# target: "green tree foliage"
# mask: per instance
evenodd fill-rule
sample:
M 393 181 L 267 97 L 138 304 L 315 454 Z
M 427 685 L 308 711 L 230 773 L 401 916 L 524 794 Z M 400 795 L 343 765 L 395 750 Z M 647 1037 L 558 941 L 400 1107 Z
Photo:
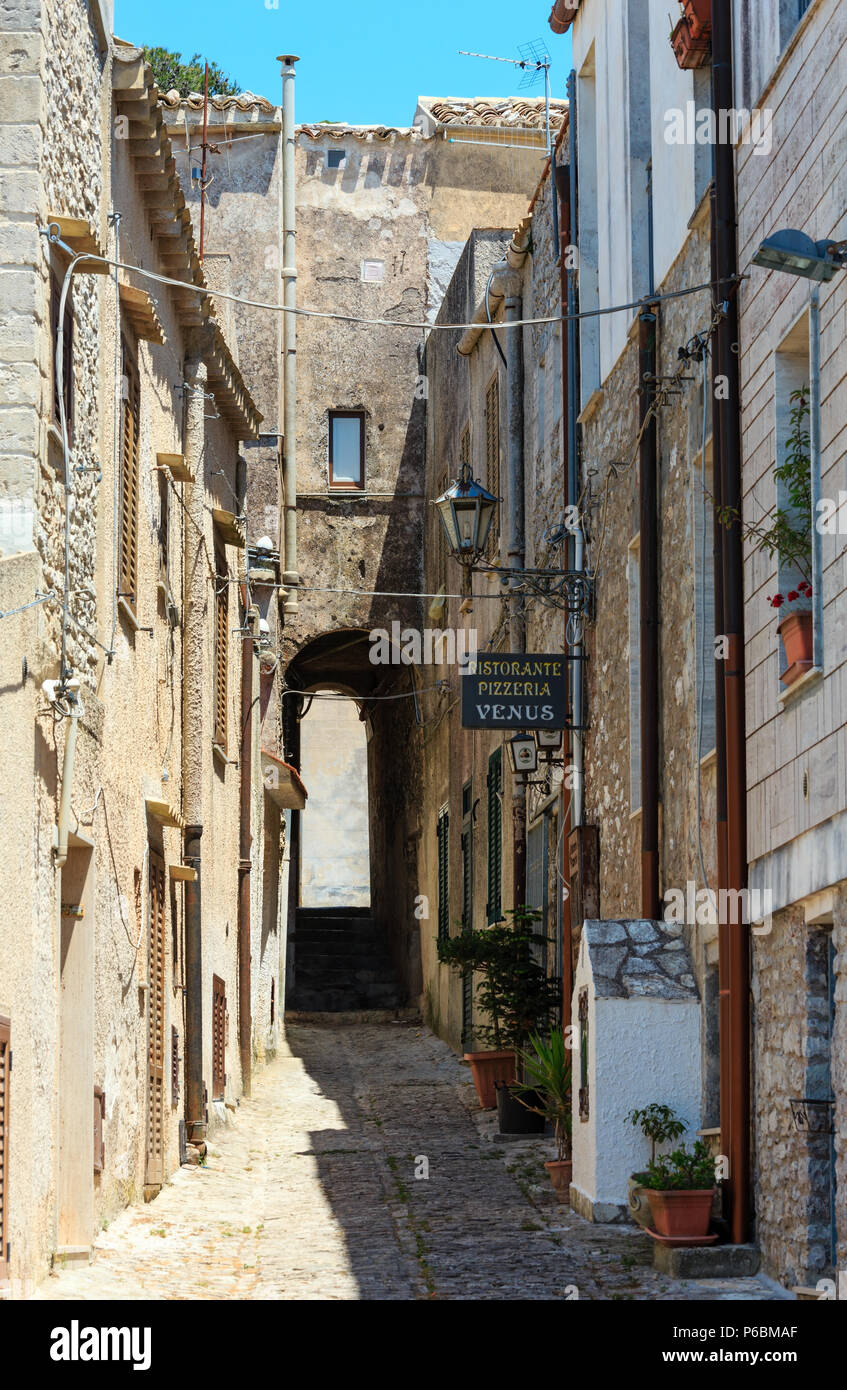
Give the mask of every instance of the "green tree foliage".
M 204 92 L 204 58 L 197 52 L 184 62 L 181 53 L 170 51 L 160 46 L 151 47 L 145 46 L 143 50 L 145 60 L 152 66 L 155 81 L 161 93 L 176 89 L 183 98 L 191 93 Z M 209 93 L 228 96 L 238 95 L 242 90 L 239 84 L 230 79 L 217 64 L 209 62 Z

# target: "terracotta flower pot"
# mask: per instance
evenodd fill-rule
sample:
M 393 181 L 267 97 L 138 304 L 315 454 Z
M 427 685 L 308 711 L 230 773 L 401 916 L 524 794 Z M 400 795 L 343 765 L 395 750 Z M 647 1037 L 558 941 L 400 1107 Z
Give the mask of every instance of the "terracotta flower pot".
M 516 1078 L 514 1052 L 502 1050 L 498 1051 L 477 1052 L 464 1054 L 464 1060 L 469 1062 L 481 1108 L 488 1110 L 496 1108 L 495 1081 L 513 1082 Z
M 655 1230 L 661 1235 L 673 1238 L 698 1238 L 707 1236 L 709 1227 L 714 1192 L 712 1188 L 700 1190 L 646 1190 Z
M 710 61 L 711 49 L 710 31 L 705 31 L 697 36 L 693 33 L 688 18 L 683 16 L 672 31 L 670 42 L 678 65 L 683 71 L 702 67 Z
M 642 1184 L 646 1173 L 638 1173 L 630 1176 L 628 1180 L 628 1207 L 630 1215 L 637 1225 L 645 1229 L 650 1226 L 652 1219 L 648 1201 L 648 1190 Z
M 573 1164 L 572 1160 L 554 1160 L 545 1162 L 545 1167 L 549 1173 L 552 1184 L 559 1202 L 565 1204 L 570 1204 L 570 1198 L 569 1190 L 572 1180 Z
M 683 0 L 684 11 L 694 38 L 698 38 L 705 33 L 711 32 L 712 10 L 711 0 Z
M 813 635 L 812 614 L 808 612 L 796 612 L 787 615 L 781 619 L 777 630 L 782 639 L 785 650 L 787 669 L 780 678 L 785 685 L 791 685 L 813 666 Z

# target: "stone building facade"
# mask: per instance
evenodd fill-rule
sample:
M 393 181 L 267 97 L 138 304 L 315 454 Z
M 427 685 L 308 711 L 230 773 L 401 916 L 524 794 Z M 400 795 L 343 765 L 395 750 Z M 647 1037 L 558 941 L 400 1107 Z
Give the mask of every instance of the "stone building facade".
M 310 696 L 354 701 L 367 735 L 369 909 L 387 941 L 398 983 L 398 999 L 416 1003 L 422 991 L 416 869 L 422 832 L 418 792 L 423 737 L 418 690 L 430 683 L 430 671 L 373 663 L 370 633 L 427 625 L 421 599 L 423 535 L 431 496 L 424 485 L 427 378 L 422 360 L 426 337 L 471 226 L 520 216 L 543 162 L 543 102 L 420 98 L 410 127 L 368 127 L 334 123 L 297 127 L 295 155 L 298 307 L 337 317 L 297 317 L 297 505 L 299 589 L 286 593 L 277 646 L 289 693 L 282 695 L 287 756 L 300 767 L 300 715 L 309 720 Z M 265 99 L 248 94 L 210 100 L 208 135 L 217 147 L 207 209 L 208 253 L 226 257 L 237 242 L 241 253 L 230 262 L 233 291 L 253 299 L 278 303 L 280 256 L 279 172 L 281 164 L 280 111 Z M 348 814 L 362 803 L 363 760 L 349 748 L 337 780 L 339 747 L 323 749 L 304 729 L 306 785 L 344 800 L 348 812 L 338 826 L 338 854 L 321 865 L 322 903 L 368 910 L 360 884 L 349 884 L 351 842 L 358 846 L 357 881 L 364 861 L 362 817 Z M 250 527 L 256 532 L 277 504 L 281 485 L 269 452 L 283 430 L 279 406 L 279 318 L 236 305 L 254 335 L 258 403 L 279 433 L 263 436 L 266 464 L 249 495 Z M 162 106 L 176 147 L 198 140 L 203 98 L 167 95 Z M 348 420 L 361 443 L 362 473 L 340 480 L 329 470 L 334 419 Z M 289 994 L 297 989 L 296 911 L 300 904 L 301 827 L 295 814 L 291 830 Z M 185 154 L 177 161 L 196 229 L 199 199 Z M 301 843 L 311 876 L 310 832 L 304 816 Z M 349 721 L 340 718 L 333 727 L 336 738 L 348 738 Z M 518 132 L 507 146 L 500 127 Z M 411 322 L 412 328 L 392 327 L 392 320 Z M 347 792 L 344 775 L 358 782 Z
M 750 273 L 741 291 L 741 357 L 745 519 L 752 523 L 782 503 L 773 470 L 785 460 L 793 390 L 810 391 L 809 429 L 820 438 L 820 483 L 812 495 L 812 520 L 821 521 L 812 562 L 813 605 L 817 610 L 811 668 L 797 682 L 785 684 L 786 661 L 776 613 L 766 600 L 791 588 L 792 578 L 780 556 L 768 558 L 750 537 L 745 558 L 745 628 L 747 700 L 748 847 L 751 883 L 772 895 L 773 928 L 753 942 L 754 1132 L 757 1229 L 767 1270 L 788 1284 L 810 1285 L 844 1267 L 847 1256 L 847 1153 L 844 1142 L 847 1058 L 845 1011 L 847 764 L 844 538 L 837 518 L 844 478 L 847 275 L 819 284 L 750 264 L 763 238 L 788 227 L 837 241 L 844 238 L 845 149 L 840 136 L 847 98 L 843 65 L 830 61 L 847 37 L 847 18 L 839 5 L 817 0 L 797 11 L 774 3 L 737 6 L 737 104 L 769 113 L 773 145 L 764 157 L 742 140 L 737 149 L 740 267 Z M 797 1124 L 797 1101 L 810 1100 Z
M 240 1059 L 274 1050 L 284 961 L 280 956 L 279 810 L 291 773 L 268 778 L 257 718 L 250 748 L 240 740 L 242 672 L 261 689 L 262 637 L 243 582 L 257 569 L 238 520 L 244 483 L 241 443 L 258 437 L 261 416 L 213 314 L 203 275 L 151 75 L 138 50 L 114 40 L 107 7 L 81 4 L 24 6 L 4 21 L 3 44 L 14 75 L 2 77 L 4 109 L 18 119 L 3 125 L 2 302 L 4 337 L 0 607 L 3 617 L 3 816 L 10 849 L 3 866 L 3 900 L 17 905 L 15 929 L 0 940 L 0 1047 L 2 1051 L 2 1282 L 14 1292 L 42 1276 L 51 1259 L 86 1259 L 98 1227 L 130 1200 L 153 1197 L 186 1155 L 186 1142 L 225 1119 L 249 1081 Z M 242 766 L 252 806 L 252 990 L 245 993 L 244 914 L 239 907 Z M 200 958 L 187 955 L 189 896 L 201 891 Z M 140 269 L 187 282 L 185 290 L 149 279 Z M 55 365 L 60 321 L 64 343 L 61 390 Z M 191 1056 L 196 1103 L 189 1109 Z M 59 296 L 70 285 L 65 317 Z

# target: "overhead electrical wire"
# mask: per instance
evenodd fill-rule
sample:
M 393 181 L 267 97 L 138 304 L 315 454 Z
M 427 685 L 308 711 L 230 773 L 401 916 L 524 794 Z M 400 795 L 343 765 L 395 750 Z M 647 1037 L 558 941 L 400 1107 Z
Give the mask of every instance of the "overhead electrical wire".
M 144 276 L 156 282 L 176 287 L 189 292 L 272 312 L 290 313 L 302 317 L 377 326 L 425 331 L 450 331 L 476 329 L 480 327 L 478 322 L 448 324 L 366 317 L 332 311 L 323 311 L 253 300 L 189 281 L 168 277 L 132 264 L 101 256 L 81 254 L 75 259 L 113 266 Z M 637 300 L 604 308 L 585 310 L 573 315 L 559 314 L 531 319 L 521 319 L 510 323 L 510 327 L 525 327 L 574 321 L 642 308 L 646 305 L 684 297 L 696 293 L 715 290 L 715 282 L 706 282 L 680 290 L 649 295 Z M 52 235 L 48 226 L 39 230 L 52 241 L 58 242 L 59 238 Z M 737 284 L 742 276 L 732 276 L 725 283 Z

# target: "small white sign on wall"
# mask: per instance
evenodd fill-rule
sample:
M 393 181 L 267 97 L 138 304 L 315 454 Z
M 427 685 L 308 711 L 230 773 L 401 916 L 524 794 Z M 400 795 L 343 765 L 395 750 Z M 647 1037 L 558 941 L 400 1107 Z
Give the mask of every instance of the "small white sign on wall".
M 384 276 L 384 262 L 380 260 L 365 260 L 362 262 L 361 281 L 369 283 L 382 283 Z

